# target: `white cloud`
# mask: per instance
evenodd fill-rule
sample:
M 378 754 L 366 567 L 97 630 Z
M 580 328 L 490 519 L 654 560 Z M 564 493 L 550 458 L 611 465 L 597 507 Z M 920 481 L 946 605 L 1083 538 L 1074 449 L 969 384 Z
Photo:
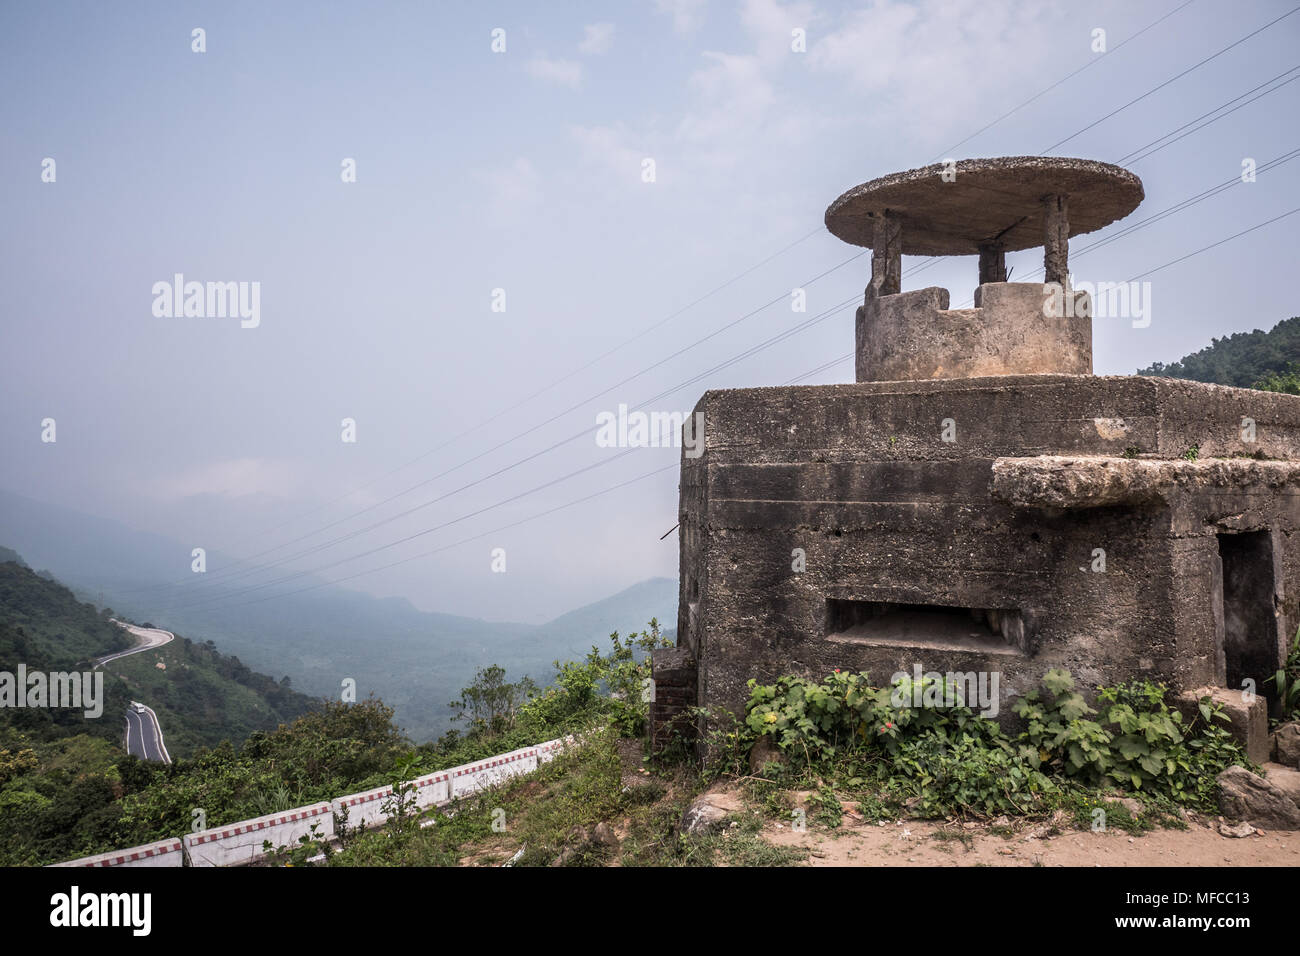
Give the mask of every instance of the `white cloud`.
M 607 53 L 612 45 L 615 29 L 613 23 L 597 23 L 584 26 L 584 38 L 579 44 L 578 48 L 581 53 L 591 55 L 598 55 Z
M 639 182 L 641 163 L 647 154 L 629 145 L 632 135 L 621 124 L 617 126 L 571 127 L 571 134 L 578 144 L 586 161 L 603 168 L 612 173 L 616 181 L 625 181 L 630 184 Z
M 680 33 L 687 33 L 692 32 L 699 27 L 701 22 L 706 0 L 656 0 L 656 9 L 660 12 L 671 16 L 675 30 Z
M 761 61 L 757 56 L 708 52 L 703 53 L 708 65 L 693 74 L 688 83 L 699 95 L 699 107 L 683 118 L 678 130 L 683 138 L 690 141 L 716 140 L 736 135 L 759 124 L 776 99 L 772 85 L 765 75 Z
M 541 200 L 540 177 L 532 163 L 526 157 L 519 157 L 507 166 L 478 173 L 478 178 L 487 186 L 489 194 L 488 205 L 493 213 L 507 215 L 532 206 Z
M 774 0 L 743 0 L 740 10 L 740 21 L 754 40 L 756 54 L 766 62 L 774 61 L 794 55 L 791 50 L 792 32 L 795 28 L 804 28 L 812 36 L 810 26 L 816 18 L 812 4 L 808 2 L 797 2 L 782 4 Z
M 870 98 L 870 118 L 903 134 L 960 126 L 964 116 L 991 116 L 1038 90 L 1038 81 L 1060 70 L 1061 22 L 1067 11 L 1025 0 L 992 6 L 981 0 L 874 0 L 869 7 L 847 14 L 833 31 L 809 37 L 809 61 L 814 70 L 847 79 L 849 91 Z
M 527 62 L 526 67 L 530 75 L 542 80 L 575 89 L 581 86 L 583 69 L 580 62 L 563 59 L 551 59 L 539 54 Z
M 812 0 L 738 0 L 737 49 L 706 51 L 687 81 L 688 103 L 675 116 L 572 131 L 589 162 L 615 172 L 614 180 L 633 189 L 641 156 L 656 156 L 661 181 L 669 170 L 677 182 L 705 189 L 726 183 L 733 204 L 741 202 L 742 182 L 755 184 L 796 159 L 782 144 L 815 142 L 851 128 L 911 153 L 968 132 L 969 116 L 992 116 L 1038 89 L 1035 84 L 1060 58 L 1060 32 L 1066 13 L 1024 0 L 1008 0 L 1007 8 L 988 8 L 982 0 L 872 0 L 850 11 L 821 14 Z M 656 0 L 661 11 L 671 14 L 679 30 L 699 24 L 703 4 L 678 0 Z M 808 30 L 808 54 L 790 51 L 791 31 L 798 26 Z

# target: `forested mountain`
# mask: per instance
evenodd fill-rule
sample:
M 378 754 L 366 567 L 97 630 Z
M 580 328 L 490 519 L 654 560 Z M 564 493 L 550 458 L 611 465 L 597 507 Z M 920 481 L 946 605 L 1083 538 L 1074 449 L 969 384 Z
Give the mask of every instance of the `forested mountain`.
M 311 709 L 316 702 L 265 675 L 254 673 L 236 658 L 220 654 L 208 643 L 191 642 L 179 635 L 168 646 L 112 661 L 103 668 L 102 714 L 89 717 L 82 707 L 0 707 L 0 862 L 47 862 L 116 840 L 122 798 L 166 770 L 137 761 L 123 750 L 125 714 L 131 700 L 141 700 L 155 709 L 173 759 L 230 741 L 240 745 L 253 733 L 273 730 Z M 91 659 L 131 647 L 129 634 L 109 620 L 114 612 L 81 602 L 62 583 L 32 571 L 12 550 L 3 549 L 0 564 L 0 672 L 17 676 L 21 664 L 27 672 L 94 672 Z
M 69 732 L 84 732 L 118 744 L 122 740 L 124 710 L 130 698 L 145 701 L 157 712 L 173 755 L 228 740 L 239 742 L 255 731 L 270 729 L 307 711 L 314 700 L 291 689 L 287 678 L 278 680 L 252 671 L 236 657 L 219 654 L 210 642 L 194 642 L 178 634 L 175 641 L 160 649 L 118 659 L 105 667 L 105 691 L 114 701 L 99 719 L 85 719 L 80 712 L 45 708 L 0 710 L 0 727 L 16 726 L 45 740 Z M 91 659 L 133 646 L 127 631 L 109 621 L 114 612 L 81 602 L 63 584 L 35 573 L 22 562 L 0 562 L 0 671 L 15 672 L 20 662 L 30 671 L 91 671 Z
M 1239 387 L 1256 387 L 1273 382 L 1272 390 L 1288 390 L 1276 384 L 1294 372 L 1293 363 L 1300 363 L 1300 317 L 1293 317 L 1279 323 L 1267 332 L 1257 330 L 1211 339 L 1211 345 L 1168 365 L 1158 362 L 1137 371 L 1138 375 L 1164 376 Z
M 500 664 L 515 681 L 527 675 L 542 684 L 552 679 L 554 660 L 581 657 L 595 642 L 604 645 L 611 631 L 655 617 L 670 635 L 678 619 L 676 578 L 652 578 L 543 624 L 506 622 L 424 611 L 400 597 L 379 598 L 343 587 L 325 587 L 252 604 L 238 589 L 272 580 L 282 574 L 273 569 L 239 578 L 231 588 L 189 573 L 189 547 L 161 537 L 139 533 L 121 524 L 0 490 L 0 540 L 23 553 L 33 565 L 49 568 L 83 598 L 100 595 L 122 615 L 179 633 L 198 635 L 260 672 L 291 676 L 295 690 L 338 700 L 342 679 L 354 679 L 359 700 L 373 693 L 395 709 L 397 724 L 416 741 L 434 740 L 451 727 L 449 703 L 483 665 Z M 235 560 L 210 550 L 207 565 L 213 570 Z M 310 575 L 293 586 L 329 583 Z M 192 578 L 179 587 L 162 586 L 178 579 Z

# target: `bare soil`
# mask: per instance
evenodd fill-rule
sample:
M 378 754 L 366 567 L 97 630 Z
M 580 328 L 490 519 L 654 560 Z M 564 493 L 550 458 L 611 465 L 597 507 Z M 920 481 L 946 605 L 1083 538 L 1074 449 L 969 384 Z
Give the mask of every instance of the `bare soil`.
M 1044 828 L 1030 826 L 1009 835 L 1005 826 L 995 831 L 990 825 L 912 821 L 879 824 L 856 822 L 847 817 L 842 827 L 832 830 L 810 826 L 802 834 L 787 826 L 774 823 L 765 825 L 762 838 L 776 846 L 809 848 L 809 866 L 1300 866 L 1300 831 L 1261 831 L 1240 839 L 1219 834 L 1216 820 L 1202 819 L 1190 823 L 1187 830 L 1161 829 L 1134 836 L 1117 829 L 1104 832 L 1064 830 L 1055 835 L 1033 836 Z

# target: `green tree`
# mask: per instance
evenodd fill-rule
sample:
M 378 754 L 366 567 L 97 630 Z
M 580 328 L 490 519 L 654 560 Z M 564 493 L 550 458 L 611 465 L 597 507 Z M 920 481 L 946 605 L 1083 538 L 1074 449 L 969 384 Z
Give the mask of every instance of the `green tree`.
M 1290 362 L 1286 369 L 1280 372 L 1273 372 L 1253 383 L 1252 388 L 1294 395 L 1300 395 L 1300 363 Z
M 504 733 L 512 727 L 521 707 L 537 693 L 536 685 L 529 676 L 514 684 L 505 680 L 505 669 L 496 664 L 479 669 L 472 684 L 462 689 L 460 699 L 452 701 L 449 706 L 457 712 L 453 720 L 469 719 L 470 733 L 490 736 Z

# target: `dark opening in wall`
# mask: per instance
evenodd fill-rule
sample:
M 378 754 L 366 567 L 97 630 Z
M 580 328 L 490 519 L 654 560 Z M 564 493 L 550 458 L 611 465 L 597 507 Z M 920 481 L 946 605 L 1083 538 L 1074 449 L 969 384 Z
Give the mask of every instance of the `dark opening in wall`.
M 1240 689 L 1244 679 L 1253 680 L 1255 692 L 1267 696 L 1271 704 L 1277 690 L 1268 682 L 1281 664 L 1274 602 L 1275 584 L 1271 535 L 1267 531 L 1218 534 L 1218 550 L 1222 565 L 1223 651 L 1227 688 Z
M 1023 654 L 1028 652 L 1025 628 L 1021 612 L 1016 609 L 995 609 L 830 599 L 827 603 L 827 639 L 840 641 L 881 645 L 927 647 L 939 650 L 971 650 L 987 653 Z

